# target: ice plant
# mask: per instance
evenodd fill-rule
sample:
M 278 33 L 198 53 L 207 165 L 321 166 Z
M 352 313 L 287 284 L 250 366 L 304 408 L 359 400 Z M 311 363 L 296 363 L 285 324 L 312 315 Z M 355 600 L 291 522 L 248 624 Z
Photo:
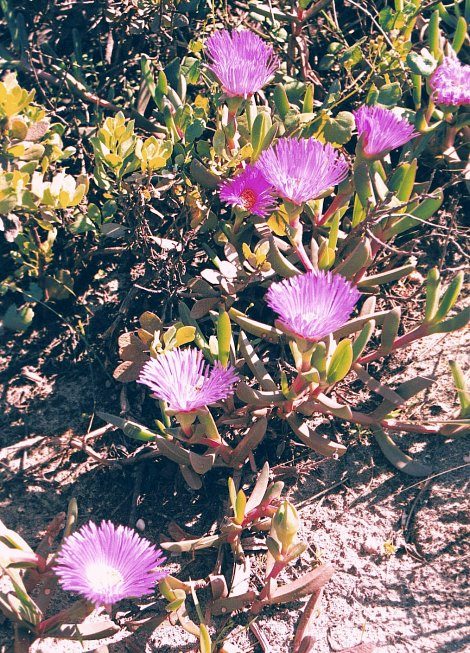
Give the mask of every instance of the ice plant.
M 312 271 L 272 284 L 266 294 L 267 303 L 279 316 L 277 323 L 280 328 L 307 341 L 315 342 L 332 333 L 347 322 L 360 296 L 359 290 L 341 275 L 323 271 Z
M 470 65 L 463 65 L 457 57 L 445 57 L 443 61 L 436 69 L 429 80 L 429 85 L 432 92 L 432 100 L 436 103 L 451 106 L 458 106 L 466 104 L 470 104 Z
M 259 90 L 266 85 L 278 67 L 279 61 L 271 46 L 267 44 L 258 36 L 249 30 L 231 31 L 224 29 L 216 32 L 207 40 L 206 47 L 207 55 L 211 61 L 209 68 L 217 77 L 224 92 L 231 97 L 241 97 L 246 98 Z
M 221 185 L 219 193 L 222 201 L 250 213 L 261 217 L 265 217 L 274 209 L 275 203 L 273 195 L 274 189 L 257 168 L 253 166 L 247 166 L 246 169 L 234 178 L 226 181 Z
M 419 135 L 405 118 L 399 116 L 391 110 L 377 106 L 364 106 L 354 112 L 359 141 L 358 146 L 358 154 L 370 159 L 380 159 L 394 149 L 403 145 L 413 138 Z
M 318 198 L 330 188 L 337 185 L 346 178 L 349 166 L 345 159 L 329 144 L 324 144 L 313 138 L 308 139 L 280 138 L 276 145 L 271 146 L 261 154 L 256 166 L 281 197 L 297 205 L 301 205 L 309 200 Z
M 232 386 L 238 379 L 235 369 L 229 365 L 226 369 L 217 361 L 211 370 L 205 363 L 201 351 L 194 348 L 181 349 L 176 348 L 149 361 L 145 364 L 137 382 L 148 386 L 157 398 L 166 401 L 168 405 L 168 409 L 177 413 L 188 413 L 196 411 L 232 395 L 234 391 Z
M 104 521 L 98 526 L 91 522 L 85 525 L 67 538 L 58 554 L 54 571 L 62 588 L 80 594 L 97 606 L 109 606 L 125 598 L 139 597 L 151 593 L 155 583 L 165 577 L 169 573 L 157 568 L 165 561 L 161 549 L 157 549 L 149 541 L 141 537 L 133 530 L 122 525 L 116 526 L 111 521 Z

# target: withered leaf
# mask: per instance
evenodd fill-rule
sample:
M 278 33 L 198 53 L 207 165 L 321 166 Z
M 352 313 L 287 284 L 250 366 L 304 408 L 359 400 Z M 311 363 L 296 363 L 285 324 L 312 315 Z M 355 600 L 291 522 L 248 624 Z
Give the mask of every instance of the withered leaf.
M 122 383 L 126 383 L 133 382 L 137 380 L 144 365 L 148 358 L 143 361 L 137 362 L 126 360 L 118 365 L 114 371 L 113 376 L 114 379 Z
M 154 337 L 154 335 L 146 330 L 142 328 L 137 329 L 137 334 L 139 338 L 145 346 L 146 349 L 149 348 L 153 341 Z
M 127 361 L 133 361 L 137 362 L 146 361 L 148 358 L 148 354 L 144 353 L 146 346 L 134 333 L 125 333 L 120 336 L 118 341 L 119 347 L 119 355 L 122 360 Z
M 191 310 L 190 314 L 193 319 L 199 319 L 207 315 L 209 311 L 217 305 L 219 298 L 217 297 L 210 297 L 202 299 L 196 301 Z
M 163 323 L 159 317 L 150 311 L 146 311 L 140 316 L 139 321 L 142 328 L 152 334 L 156 331 L 162 331 L 163 327 Z

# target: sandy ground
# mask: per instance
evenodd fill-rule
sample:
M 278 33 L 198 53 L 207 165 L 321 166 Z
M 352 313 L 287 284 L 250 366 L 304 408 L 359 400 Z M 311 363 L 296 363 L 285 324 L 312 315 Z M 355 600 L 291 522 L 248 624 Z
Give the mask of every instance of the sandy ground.
M 470 643 L 468 573 L 464 558 L 469 554 L 468 487 L 468 438 L 447 441 L 439 436 L 393 435 L 405 451 L 432 467 L 433 475 L 423 482 L 395 471 L 384 458 L 372 437 L 366 431 L 337 433 L 350 448 L 340 460 L 323 460 L 311 453 L 297 469 L 297 477 L 285 480 L 288 497 L 297 505 L 302 521 L 301 538 L 309 543 L 308 550 L 280 581 L 289 583 L 319 560 L 332 563 L 337 571 L 325 588 L 320 610 L 311 623 L 312 653 L 328 653 L 370 641 L 378 653 L 453 652 L 468 650 Z M 162 462 L 147 464 L 143 474 L 125 467 L 102 468 L 84 452 L 70 447 L 71 439 L 90 430 L 89 417 L 96 408 L 117 408 L 118 388 L 92 376 L 92 367 L 53 365 L 47 351 L 27 359 L 27 348 L 11 348 L 3 359 L 3 379 L 14 379 L 4 386 L 5 413 L 0 458 L 0 517 L 34 544 L 54 515 L 65 508 L 71 495 L 78 497 L 81 520 L 109 518 L 124 523 L 141 518 L 146 522 L 145 535 L 155 542 L 164 535 L 170 518 L 197 536 L 204 534 L 215 520 L 210 510 L 210 487 L 195 494 L 174 478 L 174 469 Z M 411 374 L 406 364 L 414 359 L 413 371 L 437 378 L 432 390 L 412 401 L 406 411 L 408 419 L 442 419 L 455 413 L 455 400 L 447 360 L 455 357 L 464 367 L 468 359 L 468 336 L 461 332 L 427 339 L 389 362 L 386 377 L 394 386 Z M 149 635 L 122 633 L 109 643 L 109 653 L 184 653 L 198 650 L 194 637 L 177 627 L 162 626 Z M 266 652 L 288 653 L 303 604 L 299 602 L 265 610 L 256 620 Z M 172 556 L 169 561 L 172 570 L 183 578 L 205 577 L 216 559 L 212 553 L 196 556 Z M 247 626 L 247 613 L 234 616 L 229 641 L 235 653 L 258 653 L 263 649 Z M 63 653 L 96 650 L 98 641 L 84 644 L 47 639 L 33 644 L 34 653 Z M 93 444 L 98 455 L 123 457 L 124 436 L 117 432 L 106 434 Z M 12 631 L 8 622 L 0 622 L 0 653 L 11 652 Z M 265 554 L 251 555 L 254 583 Z M 16 446 L 30 437 L 27 449 Z M 222 624 L 214 620 L 212 634 Z M 127 605 L 118 607 L 124 617 Z M 103 424 L 96 420 L 91 427 L 97 428 Z M 163 601 L 154 606 L 162 610 Z

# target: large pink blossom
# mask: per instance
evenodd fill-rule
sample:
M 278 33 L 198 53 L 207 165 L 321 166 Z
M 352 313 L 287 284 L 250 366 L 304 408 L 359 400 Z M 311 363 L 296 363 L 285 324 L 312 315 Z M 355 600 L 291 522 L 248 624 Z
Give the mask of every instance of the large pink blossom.
M 399 116 L 391 110 L 377 106 L 364 106 L 355 111 L 354 114 L 361 150 L 367 157 L 374 158 L 381 158 L 394 149 L 400 147 L 419 134 L 407 120 Z
M 434 102 L 445 105 L 456 106 L 470 104 L 470 65 L 463 65 L 456 56 L 452 57 L 445 57 L 442 63 L 436 68 L 429 81 L 429 85 L 432 91 L 432 98 Z
M 317 341 L 334 332 L 347 322 L 360 296 L 358 289 L 341 275 L 323 271 L 312 271 L 272 284 L 266 294 L 267 303 L 279 316 L 278 325 L 282 328 L 308 341 Z
M 282 198 L 299 205 L 309 200 L 318 198 L 330 188 L 335 186 L 345 179 L 348 173 L 349 166 L 343 156 L 329 144 L 324 144 L 313 138 L 306 139 L 286 138 L 280 138 L 276 144 L 271 146 L 263 152 L 255 165 Z
M 267 181 L 259 170 L 253 166 L 248 166 L 245 170 L 232 179 L 226 181 L 221 185 L 219 193 L 222 201 L 226 203 L 240 208 L 252 214 L 262 217 L 266 217 L 275 207 L 275 201 L 273 195 L 274 190 L 271 184 Z
M 151 593 L 156 582 L 165 577 L 169 573 L 157 567 L 165 561 L 162 551 L 140 536 L 132 529 L 120 525 L 116 527 L 111 521 L 104 521 L 98 526 L 91 522 L 85 525 L 66 539 L 57 557 L 54 570 L 63 589 L 80 594 L 97 606 L 103 605 L 109 606 L 125 598 L 139 597 Z
M 250 30 L 230 31 L 223 29 L 214 33 L 206 42 L 206 52 L 211 61 L 209 68 L 217 77 L 224 92 L 229 96 L 233 97 L 237 96 L 246 98 L 263 88 L 269 81 L 279 66 L 279 61 L 271 46 Z
M 153 358 L 145 364 L 137 382 L 146 385 L 151 389 L 157 398 L 166 401 L 170 410 L 183 413 L 193 412 L 233 395 L 233 385 L 238 379 L 238 375 L 232 365 L 225 368 L 217 361 L 211 369 L 205 362 L 201 351 L 194 348 L 181 349 L 177 348 Z

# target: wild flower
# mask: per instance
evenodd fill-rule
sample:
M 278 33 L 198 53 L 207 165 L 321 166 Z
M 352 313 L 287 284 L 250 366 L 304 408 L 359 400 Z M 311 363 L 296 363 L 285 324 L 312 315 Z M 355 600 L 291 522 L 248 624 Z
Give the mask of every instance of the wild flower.
M 225 368 L 217 361 L 211 370 L 205 363 L 201 351 L 194 348 L 181 349 L 176 348 L 149 361 L 145 364 L 137 382 L 146 385 L 151 389 L 156 397 L 167 402 L 169 410 L 180 413 L 187 413 L 196 411 L 232 395 L 234 391 L 233 385 L 238 379 L 238 375 L 232 365 Z
M 299 206 L 309 200 L 318 198 L 330 188 L 338 184 L 345 179 L 348 173 L 348 164 L 342 155 L 337 152 L 330 144 L 324 144 L 313 138 L 308 139 L 280 138 L 276 144 L 271 146 L 261 154 L 256 166 L 281 197 Z
M 413 138 L 420 134 L 414 131 L 413 127 L 406 119 L 399 116 L 391 110 L 377 106 L 364 106 L 353 112 L 355 119 L 359 140 L 359 149 L 366 158 L 378 159 L 383 157 L 392 150 L 403 145 Z
M 359 290 L 341 275 L 319 270 L 301 274 L 271 285 L 266 294 L 267 303 L 279 316 L 278 325 L 282 328 L 308 341 L 317 341 L 334 332 L 347 322 L 360 296 Z
M 125 598 L 138 597 L 151 593 L 155 583 L 165 577 L 168 572 L 158 568 L 165 560 L 162 551 L 140 536 L 133 530 L 122 525 L 116 526 L 111 521 L 104 521 L 98 526 L 91 522 L 85 525 L 66 539 L 58 555 L 54 571 L 62 588 L 80 594 L 97 606 L 109 606 Z
M 269 81 L 279 66 L 279 61 L 271 46 L 250 30 L 230 31 L 223 29 L 214 33 L 206 42 L 206 50 L 211 63 L 208 68 L 217 76 L 223 90 L 228 96 L 245 98 L 262 89 Z
M 454 57 L 445 57 L 443 61 L 436 69 L 429 80 L 429 85 L 432 92 L 432 98 L 435 103 L 452 106 L 458 106 L 466 104 L 470 104 L 470 65 L 461 64 L 458 58 Z
M 275 201 L 273 195 L 274 190 L 271 184 L 267 181 L 259 170 L 253 166 L 247 166 L 245 170 L 232 179 L 225 181 L 221 186 L 219 192 L 221 200 L 226 203 L 240 208 L 252 214 L 262 217 L 266 217 L 275 207 Z

